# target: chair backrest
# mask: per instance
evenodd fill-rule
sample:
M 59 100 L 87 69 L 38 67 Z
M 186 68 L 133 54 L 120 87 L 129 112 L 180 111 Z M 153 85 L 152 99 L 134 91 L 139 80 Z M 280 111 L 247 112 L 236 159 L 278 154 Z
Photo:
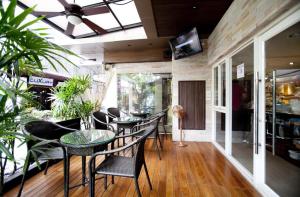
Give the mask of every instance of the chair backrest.
M 61 136 L 74 131 L 74 129 L 70 129 L 63 126 L 61 126 L 52 122 L 41 120 L 36 120 L 38 121 L 33 121 L 26 124 L 24 127 L 26 133 L 31 135 L 33 138 L 34 139 L 54 140 L 59 140 Z M 27 144 L 29 150 L 35 143 L 36 142 L 30 141 Z
M 146 130 L 141 138 L 138 139 L 139 143 L 138 141 L 136 152 L 134 156 L 134 172 L 136 176 L 137 177 L 138 177 L 142 167 L 145 161 L 144 152 L 144 148 L 145 142 L 148 136 L 152 134 L 153 133 L 155 129 L 155 123 L 156 125 L 155 121 L 154 123 L 150 125 L 150 126 L 146 128 Z
M 93 114 L 93 120 L 95 129 L 99 129 L 106 130 L 108 129 L 107 114 L 103 112 L 99 111 L 95 112 Z
M 120 110 L 118 108 L 114 108 L 112 107 L 107 109 L 108 115 L 115 117 L 118 117 L 116 118 L 120 117 Z M 113 120 L 113 118 L 109 117 L 109 122 L 112 122 Z

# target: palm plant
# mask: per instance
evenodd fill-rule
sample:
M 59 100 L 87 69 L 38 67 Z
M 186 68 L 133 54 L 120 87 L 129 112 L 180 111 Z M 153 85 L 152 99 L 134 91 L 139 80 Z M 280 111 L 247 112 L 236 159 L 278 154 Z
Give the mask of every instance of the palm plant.
M 29 99 L 28 95 L 25 90 L 21 88 L 24 82 L 20 79 L 22 74 L 27 73 L 42 72 L 44 68 L 43 66 L 43 62 L 48 62 L 55 70 L 57 65 L 65 68 L 63 64 L 57 59 L 61 58 L 72 64 L 63 54 L 75 55 L 76 54 L 46 40 L 45 37 L 44 29 L 29 30 L 29 27 L 42 19 L 42 17 L 37 18 L 29 22 L 25 22 L 26 18 L 33 12 L 34 8 L 28 8 L 16 16 L 15 11 L 17 4 L 17 0 L 11 0 L 7 8 L 4 9 L 2 0 L 0 0 L 0 80 L 0 152 L 0 196 L 3 196 L 3 190 L 5 170 L 8 160 L 14 161 L 14 146 L 15 138 L 25 142 L 27 137 L 17 132 L 20 128 L 20 119 L 19 117 L 22 112 L 22 108 L 18 105 L 18 101 L 20 98 Z
M 89 119 L 91 112 L 96 108 L 96 104 L 94 104 L 89 100 L 85 99 L 84 96 L 86 92 L 91 86 L 91 78 L 88 74 L 87 76 L 75 76 L 59 85 L 55 87 L 52 91 L 51 100 L 53 100 L 52 105 L 52 109 L 54 117 L 65 119 L 82 118 L 85 128 L 88 129 L 90 128 Z

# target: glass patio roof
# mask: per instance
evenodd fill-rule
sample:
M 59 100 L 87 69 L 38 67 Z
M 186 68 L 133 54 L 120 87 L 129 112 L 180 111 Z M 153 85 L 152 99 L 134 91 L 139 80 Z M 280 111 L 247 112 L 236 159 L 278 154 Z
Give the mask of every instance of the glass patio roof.
M 106 13 L 88 16 L 82 16 L 88 19 L 100 27 L 107 31 L 107 33 L 123 30 L 131 28 L 138 27 L 142 26 L 141 21 L 136 8 L 135 4 L 133 0 L 69 0 L 65 0 L 70 4 L 77 4 L 83 8 L 99 6 L 106 6 L 111 12 Z M 23 8 L 31 7 L 36 6 L 35 11 L 42 12 L 61 12 L 65 11 L 64 6 L 57 0 L 19 0 L 18 5 Z M 67 30 L 68 21 L 65 15 L 58 16 L 46 18 L 42 20 L 47 23 L 51 26 L 63 33 Z M 78 24 L 80 25 L 76 25 L 71 35 L 67 35 L 73 38 L 82 38 L 95 36 L 100 35 L 91 29 L 83 23 Z

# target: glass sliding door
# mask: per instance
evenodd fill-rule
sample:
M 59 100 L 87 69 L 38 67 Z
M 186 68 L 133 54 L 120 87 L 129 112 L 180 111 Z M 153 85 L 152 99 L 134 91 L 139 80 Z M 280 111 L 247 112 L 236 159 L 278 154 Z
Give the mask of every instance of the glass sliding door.
M 224 149 L 225 149 L 226 129 L 226 79 L 226 63 L 224 62 L 217 65 L 213 68 L 214 80 L 214 119 L 215 141 Z
M 295 197 L 300 195 L 300 107 L 300 22 L 299 22 L 269 39 L 265 43 L 265 115 L 266 119 L 265 130 L 265 182 L 270 188 L 280 196 Z
M 220 145 L 225 149 L 225 128 L 226 130 L 225 123 L 225 113 L 220 112 L 216 111 L 215 114 L 216 114 L 215 117 L 215 122 L 216 126 L 215 124 L 216 136 L 216 142 Z
M 251 173 L 253 173 L 253 144 L 254 116 L 254 110 L 253 106 L 254 98 L 254 46 L 255 45 L 251 44 L 246 47 L 237 53 L 232 57 L 232 112 L 231 110 L 232 116 L 232 156 L 241 164 Z

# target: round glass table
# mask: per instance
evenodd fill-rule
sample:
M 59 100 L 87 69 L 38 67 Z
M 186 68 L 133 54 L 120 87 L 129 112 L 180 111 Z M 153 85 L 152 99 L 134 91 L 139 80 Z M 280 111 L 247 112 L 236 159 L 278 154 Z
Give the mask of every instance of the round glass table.
M 100 130 L 92 129 L 90 130 L 83 130 L 72 132 L 62 136 L 60 139 L 60 143 L 64 146 L 66 147 L 67 153 L 67 164 L 66 168 L 67 188 L 69 189 L 82 185 L 84 186 L 87 181 L 86 180 L 86 156 L 90 156 L 96 152 L 106 150 L 109 143 L 114 141 L 115 135 L 114 131 L 108 130 Z M 82 156 L 82 182 L 81 184 L 70 187 L 69 186 L 69 177 L 70 161 L 70 157 L 71 155 L 75 155 Z
M 135 112 L 131 112 L 129 113 L 135 117 L 139 117 L 144 119 L 148 117 L 150 114 L 149 112 L 137 111 L 133 111 Z

